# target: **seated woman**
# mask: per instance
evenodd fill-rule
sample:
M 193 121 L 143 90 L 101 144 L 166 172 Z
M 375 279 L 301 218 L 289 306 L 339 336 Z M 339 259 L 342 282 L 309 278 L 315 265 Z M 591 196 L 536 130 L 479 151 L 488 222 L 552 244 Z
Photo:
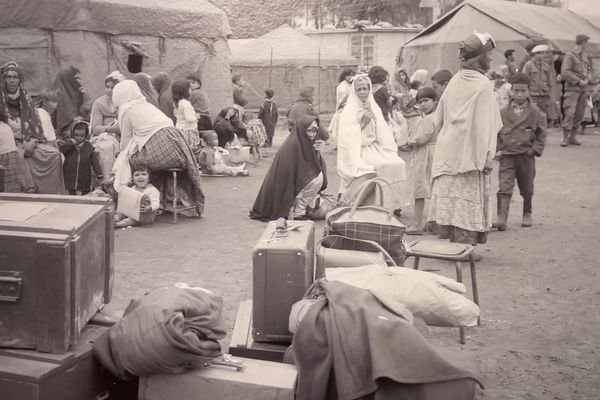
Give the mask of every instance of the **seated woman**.
M 406 182 L 406 170 L 404 161 L 397 154 L 397 146 L 391 129 L 385 120 L 381 110 L 374 99 L 371 90 L 371 80 L 365 75 L 359 75 L 354 79 L 348 101 L 340 117 L 338 146 L 337 169 L 340 176 L 340 196 L 342 203 L 349 201 L 363 182 L 374 177 L 381 177 L 392 184 L 393 192 L 392 206 L 396 209 L 408 204 L 408 195 L 405 190 Z
M 250 214 L 250 218 L 266 221 L 291 217 L 295 219 L 306 219 L 306 208 L 327 185 L 327 176 L 325 163 L 315 146 L 318 140 L 328 140 L 327 131 L 320 127 L 318 117 L 306 115 L 296 121 L 295 129 L 290 133 L 277 152 L 265 177 Z
M 12 129 L 6 122 L 6 116 L 3 110 L 0 110 L 0 165 L 4 170 L 4 188 L 0 187 L 0 191 L 16 193 L 26 192 L 28 188 L 32 185 L 30 177 L 28 182 L 25 175 L 27 171 L 22 157 L 18 153 Z
M 11 127 L 19 154 L 24 160 L 25 170 L 22 175 L 26 183 L 26 191 L 47 194 L 63 194 L 65 190 L 63 180 L 60 152 L 56 146 L 47 142 L 39 115 L 24 87 L 24 78 L 20 68 L 16 62 L 10 62 L 0 67 L 0 111 L 7 116 L 7 124 Z
M 127 185 L 131 178 L 131 164 L 142 164 L 148 167 L 153 173 L 179 167 L 185 171 L 185 175 L 180 176 L 179 187 L 185 191 L 184 205 L 194 207 L 192 216 L 200 216 L 204 210 L 204 195 L 201 187 L 199 167 L 189 146 L 181 132 L 174 127 L 173 121 L 148 102 L 140 90 L 136 82 L 128 79 L 115 86 L 113 93 L 113 102 L 118 111 L 118 121 L 123 135 L 131 135 L 132 139 L 126 149 L 120 153 L 113 170 L 115 174 L 114 188 L 118 191 L 121 185 Z M 167 199 L 169 195 L 161 190 Z
M 247 140 L 247 135 L 246 128 L 240 118 L 239 114 L 239 110 L 233 107 L 227 107 L 223 109 L 215 119 L 213 126 L 214 130 L 217 133 L 219 140 L 218 146 L 225 148 L 233 141 L 236 136 L 240 139 Z

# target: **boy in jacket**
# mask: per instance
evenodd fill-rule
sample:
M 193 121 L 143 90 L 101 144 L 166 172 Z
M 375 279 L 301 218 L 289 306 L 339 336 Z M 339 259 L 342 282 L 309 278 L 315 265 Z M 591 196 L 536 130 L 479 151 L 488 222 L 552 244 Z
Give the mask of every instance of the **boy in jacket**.
M 546 129 L 546 116 L 532 103 L 529 91 L 530 80 L 524 73 L 517 73 L 508 80 L 511 85 L 511 99 L 508 105 L 501 112 L 503 127 L 499 132 L 497 138 L 497 150 L 496 157 L 500 160 L 499 175 L 499 189 L 497 195 L 498 206 L 497 219 L 492 226 L 502 231 L 506 230 L 507 221 L 510 203 L 514 187 L 516 181 L 524 201 L 522 222 L 521 226 L 526 227 L 532 226 L 532 200 L 534 189 L 535 165 L 535 157 L 540 157 L 543 153 L 547 134 Z

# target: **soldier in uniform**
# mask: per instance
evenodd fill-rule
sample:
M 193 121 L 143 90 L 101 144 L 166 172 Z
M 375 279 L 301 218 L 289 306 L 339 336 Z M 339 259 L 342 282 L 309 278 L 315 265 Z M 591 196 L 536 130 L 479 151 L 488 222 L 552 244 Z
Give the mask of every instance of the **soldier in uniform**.
M 530 82 L 529 87 L 529 91 L 531 99 L 536 106 L 548 117 L 549 103 L 551 98 L 552 86 L 552 75 L 548 64 L 545 59 L 546 52 L 549 50 L 548 46 L 542 44 L 534 47 L 531 51 L 533 55 L 531 59 L 524 65 L 522 72 L 528 77 Z

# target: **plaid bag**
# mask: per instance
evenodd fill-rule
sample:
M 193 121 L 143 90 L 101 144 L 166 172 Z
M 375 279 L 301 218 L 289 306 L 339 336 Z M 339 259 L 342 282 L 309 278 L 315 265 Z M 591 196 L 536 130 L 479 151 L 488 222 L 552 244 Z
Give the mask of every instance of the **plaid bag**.
M 403 240 L 406 227 L 394 214 L 392 208 L 383 208 L 384 198 L 384 189 L 392 190 L 391 185 L 386 181 L 380 178 L 375 178 L 365 183 L 356 197 L 351 206 L 337 208 L 326 215 L 326 233 L 344 236 L 352 239 L 369 240 L 380 244 L 391 256 L 398 266 L 403 266 L 406 252 Z M 363 205 L 365 198 L 372 194 L 378 188 L 380 192 L 379 199 L 381 205 Z

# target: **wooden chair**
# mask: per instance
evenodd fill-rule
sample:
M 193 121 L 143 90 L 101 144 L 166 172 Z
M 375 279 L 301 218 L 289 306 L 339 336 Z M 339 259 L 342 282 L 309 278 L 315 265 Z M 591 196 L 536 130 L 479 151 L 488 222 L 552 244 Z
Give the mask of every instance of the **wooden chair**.
M 173 187 L 173 197 L 172 201 L 173 211 L 173 224 L 177 224 L 178 213 L 188 210 L 195 209 L 191 206 L 185 207 L 178 207 L 177 184 L 177 174 L 184 171 L 182 168 L 171 168 L 166 170 L 167 171 L 172 173 Z
M 406 244 L 406 258 L 410 257 L 414 257 L 413 269 L 418 269 L 420 259 L 424 258 L 450 261 L 454 263 L 456 272 L 456 280 L 461 283 L 463 282 L 462 262 L 469 262 L 474 303 L 479 306 L 479 302 L 474 255 L 474 247 L 468 244 L 454 243 L 441 240 L 423 239 L 418 239 Z M 465 328 L 460 326 L 459 331 L 461 344 L 465 343 Z M 478 319 L 478 325 L 480 325 L 480 319 Z

